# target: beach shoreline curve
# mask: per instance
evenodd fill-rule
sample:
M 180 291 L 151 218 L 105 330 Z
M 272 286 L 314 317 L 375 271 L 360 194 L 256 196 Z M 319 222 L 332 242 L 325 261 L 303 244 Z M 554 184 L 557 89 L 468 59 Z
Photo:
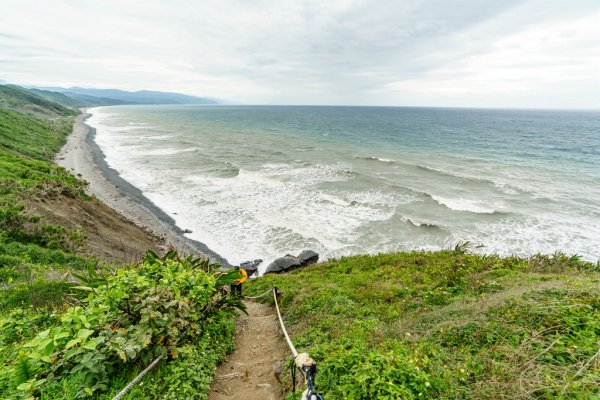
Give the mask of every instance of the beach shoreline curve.
M 79 178 L 88 182 L 86 192 L 99 200 L 150 234 L 162 238 L 182 254 L 194 254 L 200 257 L 208 257 L 212 262 L 220 264 L 227 269 L 231 267 L 227 260 L 210 249 L 203 243 L 186 237 L 184 230 L 177 226 L 174 219 L 144 196 L 143 192 L 121 177 L 119 173 L 107 163 L 104 153 L 95 141 L 96 129 L 85 122 L 92 115 L 87 108 L 81 108 L 82 113 L 76 117 L 71 134 L 54 159 L 57 164 Z

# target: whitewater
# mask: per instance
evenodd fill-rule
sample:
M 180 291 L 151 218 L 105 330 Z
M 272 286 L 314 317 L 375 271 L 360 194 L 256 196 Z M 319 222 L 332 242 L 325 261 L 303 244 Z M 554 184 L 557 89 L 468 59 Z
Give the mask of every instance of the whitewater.
M 348 255 L 420 249 L 433 250 L 454 247 L 457 243 L 472 242 L 480 252 L 522 256 L 559 251 L 597 261 L 600 255 L 600 112 L 369 107 L 177 106 L 118 106 L 93 108 L 87 123 L 96 129 L 95 139 L 110 166 L 166 213 L 194 240 L 200 241 L 233 264 L 257 258 L 264 259 L 263 269 L 274 258 L 312 248 L 324 259 Z

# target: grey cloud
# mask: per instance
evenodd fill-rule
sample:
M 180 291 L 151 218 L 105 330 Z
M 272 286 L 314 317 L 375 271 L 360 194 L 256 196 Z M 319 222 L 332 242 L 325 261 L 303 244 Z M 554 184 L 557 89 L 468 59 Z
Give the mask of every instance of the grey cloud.
M 435 6 L 432 1 L 418 3 L 410 9 L 397 2 L 387 4 L 383 7 L 374 7 L 366 2 L 360 7 L 331 16 L 322 22 L 311 13 L 303 13 L 310 16 L 304 22 L 304 32 L 284 31 L 269 41 L 263 39 L 246 45 L 246 50 L 240 49 L 242 53 L 262 54 L 266 59 L 271 53 L 280 55 L 275 70 L 246 71 L 256 78 L 275 78 L 270 73 L 288 74 L 290 70 L 307 78 L 327 76 L 337 78 L 343 75 L 358 72 L 372 71 L 382 79 L 386 79 L 385 75 L 410 75 L 418 71 L 422 72 L 443 62 L 445 58 L 456 56 L 454 52 L 445 55 L 437 50 L 452 41 L 449 36 L 509 8 L 513 3 L 505 2 L 499 5 L 479 7 L 464 1 L 452 7 Z M 284 70 L 277 70 L 282 66 L 289 66 Z M 452 12 L 456 9 L 469 12 Z
M 147 0 L 141 8 L 137 2 L 108 1 L 95 3 L 56 1 L 51 6 L 31 0 L 5 0 L 12 4 L 4 17 L 0 45 L 7 78 L 92 86 L 180 90 L 195 94 L 227 97 L 247 102 L 274 103 L 405 104 L 409 99 L 404 90 L 409 87 L 420 101 L 434 106 L 440 97 L 433 94 L 436 82 L 448 82 L 446 76 L 451 73 L 467 90 L 469 84 L 480 85 L 478 76 L 485 72 L 476 68 L 494 68 L 494 58 L 503 39 L 548 23 L 557 24 L 600 11 L 600 5 L 586 0 L 573 4 L 559 0 L 539 0 L 488 2 L 473 0 L 443 1 L 437 0 L 387 1 L 323 1 L 264 0 L 255 2 L 206 0 L 196 2 Z M 509 66 L 517 74 L 540 65 L 541 59 L 522 57 Z M 470 94 L 443 100 L 466 106 L 474 96 Z M 497 78 L 487 73 L 485 79 L 503 80 L 504 70 L 498 70 Z M 562 66 L 569 57 L 556 54 L 555 63 Z M 591 53 L 596 49 L 579 39 L 573 46 L 586 46 Z M 18 39 L 22 46 L 4 47 L 12 40 Z M 26 17 L 28 26 L 18 23 Z M 532 93 L 531 98 L 539 98 L 539 93 Z M 483 57 L 486 61 L 469 61 Z
M 24 38 L 18 35 L 15 35 L 7 33 L 0 32 L 0 39 L 20 40 L 21 40 Z

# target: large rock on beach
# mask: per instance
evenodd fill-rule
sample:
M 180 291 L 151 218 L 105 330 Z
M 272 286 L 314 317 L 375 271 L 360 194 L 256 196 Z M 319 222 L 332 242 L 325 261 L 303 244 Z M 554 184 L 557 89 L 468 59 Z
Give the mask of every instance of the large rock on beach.
M 262 263 L 263 259 L 257 259 L 252 261 L 248 261 L 241 263 L 239 267 L 247 271 L 248 276 L 250 277 L 255 274 L 258 270 L 258 266 Z
M 311 250 L 304 250 L 299 254 L 297 258 L 300 262 L 302 266 L 307 266 L 313 264 L 317 262 L 319 258 L 319 254 Z
M 297 257 L 289 254 L 283 257 L 281 257 L 272 262 L 266 269 L 265 274 L 272 273 L 280 273 L 307 266 L 316 263 L 319 258 L 319 254 L 311 250 L 304 250 Z
M 266 269 L 265 274 L 272 273 L 279 273 L 294 269 L 302 266 L 301 262 L 295 257 L 291 256 L 284 256 L 286 257 L 281 257 L 273 261 Z

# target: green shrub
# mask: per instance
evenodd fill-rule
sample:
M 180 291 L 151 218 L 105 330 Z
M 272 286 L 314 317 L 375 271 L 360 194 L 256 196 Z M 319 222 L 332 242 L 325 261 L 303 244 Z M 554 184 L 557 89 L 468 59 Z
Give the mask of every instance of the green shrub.
M 46 310 L 37 310 L 18 308 L 14 308 L 6 315 L 0 316 L 0 332 L 2 332 L 2 336 L 0 336 L 0 346 L 15 343 L 30 338 L 42 328 L 46 327 L 52 322 L 56 322 L 56 315 Z
M 158 398 L 166 400 L 193 399 L 205 399 L 211 384 L 215 368 L 225 355 L 233 350 L 233 337 L 235 330 L 235 321 L 227 315 L 217 315 L 206 328 L 206 333 L 195 343 L 178 347 L 178 357 L 171 362 L 162 365 L 158 371 L 147 380 L 147 386 L 139 388 L 138 393 L 132 393 L 131 398 Z
M 234 307 L 243 308 L 243 304 L 236 298 L 230 296 L 224 287 L 240 276 L 236 271 L 225 273 L 215 271 L 215 266 L 209 265 L 207 260 L 180 258 L 172 251 L 163 258 L 159 258 L 150 251 L 144 261 L 137 268 L 121 269 L 116 273 L 108 276 L 105 283 L 97 287 L 80 287 L 90 293 L 82 304 L 67 309 L 61 318 L 61 324 L 41 332 L 24 346 L 18 364 L 11 369 L 15 372 L 11 387 L 21 396 L 30 395 L 73 374 L 80 375 L 80 397 L 108 390 L 111 376 L 122 370 L 123 366 L 149 362 L 153 358 L 159 355 L 172 359 L 177 357 L 182 348 L 187 355 L 190 345 L 210 336 L 222 320 L 231 317 Z M 19 365 L 29 371 L 35 371 L 30 375 L 16 373 Z M 230 334 L 230 329 L 217 333 L 217 341 L 225 333 Z
M 330 358 L 320 366 L 319 380 L 321 392 L 327 392 L 330 398 L 365 399 L 415 399 L 434 396 L 438 392 L 432 385 L 433 377 L 423 371 L 422 360 L 418 360 L 401 346 L 383 351 L 370 351 L 364 347 L 355 347 L 342 351 Z

